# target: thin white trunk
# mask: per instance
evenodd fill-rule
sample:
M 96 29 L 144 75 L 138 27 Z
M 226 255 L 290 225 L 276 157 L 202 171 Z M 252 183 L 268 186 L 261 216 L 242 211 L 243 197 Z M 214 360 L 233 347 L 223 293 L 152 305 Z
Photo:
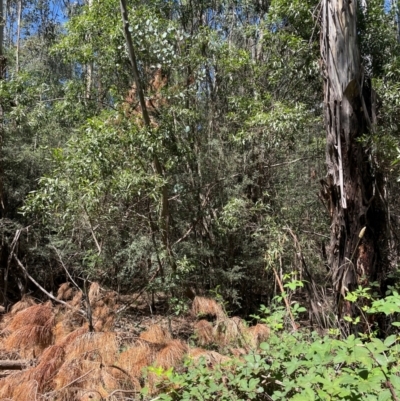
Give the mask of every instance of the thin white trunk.
M 85 98 L 87 102 L 90 98 L 91 94 L 92 83 L 93 79 L 93 74 L 94 64 L 91 60 L 86 66 L 86 83 Z M 90 10 L 92 9 L 93 4 L 93 0 L 87 0 L 87 4 Z M 91 35 L 86 35 L 86 41 L 91 42 L 91 39 L 92 41 Z
M 16 71 L 17 75 L 19 71 L 19 63 L 20 43 L 20 38 L 21 26 L 22 6 L 22 0 L 19 0 L 18 2 L 17 19 L 17 28 L 16 47 Z

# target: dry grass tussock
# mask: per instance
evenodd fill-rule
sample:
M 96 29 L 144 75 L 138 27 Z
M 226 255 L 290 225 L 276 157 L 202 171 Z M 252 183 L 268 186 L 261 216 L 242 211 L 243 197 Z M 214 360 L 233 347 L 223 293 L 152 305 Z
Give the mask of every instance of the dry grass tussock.
M 202 346 L 210 345 L 210 344 L 214 343 L 213 327 L 211 323 L 206 320 L 202 319 L 194 324 L 194 332 L 197 338 L 197 343 Z
M 19 312 L 29 307 L 36 305 L 36 303 L 34 299 L 28 296 L 24 296 L 21 300 L 12 306 L 9 313 L 9 316 L 13 316 Z
M 210 351 L 200 348 L 194 348 L 189 351 L 188 355 L 192 360 L 196 362 L 200 362 L 203 359 L 208 366 L 212 366 L 222 364 L 231 360 L 230 358 L 219 353 L 214 351 Z
M 93 285 L 89 288 L 95 328 L 102 331 L 89 332 L 88 324 L 78 311 L 59 306 L 53 307 L 50 302 L 36 305 L 32 299 L 27 298 L 15 305 L 3 320 L 2 345 L 5 350 L 12 350 L 24 358 L 29 357 L 37 358 L 34 366 L 20 372 L 14 373 L 0 380 L 0 400 L 25 401 L 37 400 L 72 401 L 99 399 L 124 399 L 127 393 L 115 393 L 110 397 L 114 390 L 125 390 L 134 394 L 140 390 L 144 380 L 151 393 L 156 393 L 163 378 L 150 371 L 143 375 L 145 368 L 153 366 L 165 369 L 180 367 L 186 354 L 195 361 L 204 360 L 211 370 L 231 359 L 214 351 L 208 351 L 200 348 L 190 349 L 186 343 L 177 339 L 172 339 L 171 333 L 159 324 L 150 325 L 133 343 L 127 345 L 125 341 L 118 346 L 117 333 L 112 330 L 116 300 L 115 293 L 106 293 L 97 285 Z M 259 324 L 248 329 L 242 319 L 236 317 L 229 319 L 216 301 L 201 297 L 196 297 L 193 303 L 193 314 L 217 317 L 214 324 L 202 319 L 193 326 L 200 346 L 216 344 L 228 350 L 230 345 L 237 348 L 231 349 L 231 353 L 240 356 L 250 348 L 256 348 L 269 337 L 269 327 Z M 57 296 L 72 305 L 83 309 L 82 293 L 74 289 L 68 284 L 63 284 L 60 289 Z M 120 346 L 129 347 L 120 354 Z
M 38 385 L 38 389 L 41 393 L 51 389 L 52 380 L 58 370 L 64 362 L 65 356 L 65 352 L 64 348 L 56 345 L 53 345 L 45 350 L 42 355 L 37 366 L 28 370 L 26 373 L 26 377 L 30 380 L 36 381 Z
M 128 373 L 131 379 L 136 383 L 137 379 L 141 378 L 143 373 L 143 369 L 147 367 L 152 365 L 156 354 L 155 348 L 150 345 L 143 342 L 138 344 L 138 345 L 130 348 L 120 354 L 118 361 L 118 366 Z M 118 375 L 123 378 L 123 371 Z
M 155 366 L 160 367 L 164 369 L 168 369 L 172 367 L 176 367 L 183 362 L 183 359 L 189 348 L 185 343 L 180 340 L 173 340 L 166 344 L 164 348 L 160 350 L 156 356 L 154 363 Z
M 16 350 L 24 357 L 35 357 L 41 354 L 45 348 L 51 344 L 53 340 L 53 329 L 55 321 L 51 304 L 47 303 L 45 304 L 31 306 L 14 314 L 7 324 L 6 328 L 10 333 L 3 343 L 5 349 L 9 351 Z
M 21 383 L 20 383 L 14 387 L 12 394 L 12 399 L 16 401 L 32 401 L 37 399 L 38 389 L 38 383 L 34 380 L 28 380 L 30 381 L 25 381 Z
M 192 306 L 192 313 L 196 316 L 207 316 L 207 315 L 216 317 L 220 319 L 225 318 L 226 314 L 223 309 L 222 306 L 212 299 L 204 297 L 196 296 L 193 301 Z
M 116 369 L 112 367 L 103 365 L 102 363 L 95 361 L 75 359 L 66 362 L 62 365 L 53 381 L 53 399 L 65 401 L 80 400 L 82 396 L 88 392 L 92 392 L 97 393 L 97 399 L 106 399 L 113 390 L 126 388 L 124 381 L 118 378 L 115 373 Z
M 151 343 L 164 344 L 165 344 L 172 340 L 171 333 L 170 335 L 169 331 L 159 325 L 156 324 L 151 326 L 145 331 L 140 334 L 140 338 L 147 341 Z
M 54 317 L 53 309 L 52 308 L 51 303 L 48 302 L 44 304 L 33 305 L 18 312 L 13 314 L 11 320 L 8 322 L 7 327 L 10 331 L 16 330 L 24 326 L 28 326 L 32 325 L 39 326 L 44 326 L 50 319 Z
M 263 324 L 258 323 L 260 324 L 258 324 L 247 329 L 247 341 L 249 346 L 254 349 L 258 348 L 261 343 L 267 341 L 270 335 L 270 331 L 269 327 L 264 324 Z
M 116 359 L 118 348 L 116 337 L 116 333 L 112 332 L 88 332 L 76 337 L 74 340 L 69 342 L 65 347 L 67 360 L 79 359 L 95 361 L 108 365 L 112 365 Z
M 213 330 L 213 335 L 216 343 L 221 346 L 225 346 L 231 344 L 241 344 L 245 342 L 245 334 L 247 329 L 244 321 L 236 316 L 232 318 L 225 318 L 217 321 L 215 326 Z
M 74 290 L 69 282 L 67 282 L 60 285 L 60 286 L 57 293 L 57 299 L 65 301 L 69 301 L 73 298 L 76 293 L 76 290 Z

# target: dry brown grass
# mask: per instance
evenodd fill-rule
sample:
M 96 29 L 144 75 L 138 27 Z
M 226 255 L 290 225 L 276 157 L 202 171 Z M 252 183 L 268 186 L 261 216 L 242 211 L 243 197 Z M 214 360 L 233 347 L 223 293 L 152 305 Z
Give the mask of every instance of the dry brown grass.
M 26 372 L 28 378 L 37 382 L 39 391 L 43 392 L 51 388 L 51 382 L 53 378 L 56 374 L 58 370 L 62 365 L 64 361 L 65 357 L 65 353 L 64 348 L 56 345 L 53 345 L 45 350 L 42 355 L 40 359 L 39 364 L 35 367 Z
M 13 373 L 7 377 L 0 380 L 0 398 L 1 400 L 14 397 L 13 396 L 13 392 L 14 390 L 18 385 L 26 380 L 25 372 L 17 372 Z
M 178 366 L 183 360 L 184 356 L 188 351 L 189 347 L 185 343 L 180 340 L 172 340 L 162 349 L 157 353 L 154 363 L 155 366 L 160 367 L 164 369 L 169 369 L 169 368 Z
M 100 286 L 97 282 L 93 282 L 90 287 L 89 290 L 88 294 L 90 302 L 93 303 L 97 301 L 100 295 Z
M 52 309 L 51 303 L 47 302 L 48 303 L 35 305 L 31 306 L 12 314 L 13 316 L 9 323 L 8 322 L 7 328 L 12 331 L 22 328 L 24 326 L 44 326 L 47 322 L 55 316 Z
M 112 365 L 116 359 L 118 348 L 116 337 L 116 333 L 112 332 L 88 332 L 78 336 L 65 347 L 66 351 L 66 360 L 79 359 L 97 361 L 106 365 Z
M 14 315 L 23 310 L 29 307 L 36 305 L 36 303 L 34 299 L 28 296 L 24 296 L 20 301 L 15 304 L 14 304 L 10 310 L 9 315 Z
M 170 335 L 169 331 L 159 325 L 156 324 L 151 326 L 145 331 L 140 334 L 140 338 L 145 340 L 151 343 L 164 344 L 165 344 L 172 340 L 171 333 Z
M 246 328 L 245 322 L 241 319 L 237 317 L 231 318 L 225 318 L 217 321 L 213 331 L 213 335 L 216 343 L 222 346 L 225 346 L 231 344 L 241 344 L 245 342 L 245 338 Z
M 160 325 L 153 325 L 140 334 L 140 339 L 132 340 L 132 334 L 120 338 L 121 345 L 126 346 L 126 338 L 133 342 L 127 350 L 119 354 L 118 349 L 117 333 L 111 331 L 114 321 L 114 312 L 116 305 L 116 294 L 107 294 L 94 282 L 89 290 L 96 332 L 92 333 L 88 331 L 88 325 L 79 313 L 61 306 L 53 307 L 50 302 L 40 305 L 28 298 L 16 305 L 3 319 L 2 346 L 7 350 L 17 350 L 22 357 L 38 357 L 37 366 L 10 375 L 0 381 L 0 400 L 21 401 L 30 400 L 79 401 L 98 399 L 119 400 L 125 397 L 124 393 L 110 395 L 114 390 L 121 389 L 132 391 L 132 395 L 141 389 L 144 368 L 155 366 L 166 370 L 180 366 L 186 353 L 195 361 L 204 360 L 210 369 L 231 359 L 214 351 L 208 351 L 200 348 L 190 349 L 182 340 L 172 340 L 170 332 Z M 193 326 L 200 345 L 217 344 L 240 358 L 250 347 L 256 349 L 260 343 L 268 339 L 270 332 L 266 325 L 259 324 L 248 329 L 243 320 L 236 317 L 229 319 L 216 301 L 202 297 L 196 297 L 193 303 L 193 314 L 217 317 L 214 325 L 206 320 L 200 320 Z M 58 298 L 80 307 L 82 293 L 78 292 L 74 295 L 68 291 L 73 290 L 69 284 L 63 284 L 58 293 Z M 160 391 L 160 382 L 165 378 L 151 371 L 147 373 L 146 385 L 153 394 Z
M 54 390 L 61 390 L 65 387 L 71 384 L 70 383 L 74 382 L 74 387 L 81 388 L 80 384 L 84 379 L 83 375 L 88 372 L 85 372 L 82 365 L 82 361 L 78 359 L 74 359 L 65 362 L 60 368 L 57 373 L 53 381 Z M 83 378 L 80 380 L 78 379 Z
M 10 333 L 3 343 L 5 350 L 16 350 L 24 357 L 35 357 L 41 354 L 45 348 L 51 344 L 53 339 L 54 314 L 50 304 L 48 303 L 41 305 L 34 305 L 16 313 L 7 324 L 6 328 Z
M 207 316 L 207 315 L 216 317 L 220 319 L 225 318 L 226 314 L 223 309 L 222 306 L 212 299 L 204 297 L 196 296 L 193 301 L 192 306 L 192 311 L 195 316 Z
M 57 299 L 67 301 L 71 300 L 74 296 L 76 292 L 77 291 L 73 288 L 72 288 L 70 283 L 68 282 L 64 283 L 59 287 L 57 294 Z
M 197 341 L 199 345 L 203 346 L 212 344 L 214 341 L 213 331 L 213 327 L 211 323 L 204 319 L 199 321 L 194 325 L 194 332 L 197 338 Z
M 38 388 L 38 384 L 37 381 L 33 380 L 28 380 L 30 381 L 25 381 L 19 384 L 13 389 L 12 398 L 13 400 L 18 401 L 32 401 L 37 399 Z
M 71 301 L 67 302 L 72 306 L 75 307 L 79 307 L 81 303 L 83 295 L 84 294 L 80 291 L 78 291 L 74 296 Z
M 221 364 L 226 362 L 230 360 L 230 358 L 218 353 L 219 352 L 205 350 L 200 348 L 195 348 L 190 350 L 188 354 L 188 355 L 193 361 L 198 362 L 202 360 L 204 360 L 208 366 L 212 367 L 213 366 L 217 364 Z
M 79 337 L 83 335 L 89 331 L 88 326 L 86 323 L 85 325 L 71 332 L 64 337 L 60 337 L 59 340 L 56 341 L 56 345 L 63 346 L 61 347 L 66 347 L 72 343 Z
M 136 379 L 141 378 L 143 371 L 143 369 L 149 366 L 153 363 L 155 355 L 155 351 L 153 347 L 143 342 L 135 346 L 128 349 L 120 354 L 118 362 L 118 366 L 124 370 L 129 374 L 131 378 Z
M 270 331 L 269 327 L 264 324 L 263 324 L 258 323 L 260 324 L 258 324 L 247 329 L 247 331 L 248 345 L 252 348 L 258 348 L 261 343 L 266 341 L 269 337 L 270 335 Z
M 99 362 L 79 359 L 73 359 L 65 363 L 59 370 L 54 380 L 54 388 L 53 392 L 57 395 L 56 399 L 69 400 L 79 400 L 83 399 L 87 396 L 91 399 L 87 394 L 97 394 L 96 399 L 107 399 L 112 391 L 123 388 L 134 388 L 134 385 L 126 386 L 126 380 L 121 380 L 117 374 L 118 370 L 110 366 L 106 366 Z

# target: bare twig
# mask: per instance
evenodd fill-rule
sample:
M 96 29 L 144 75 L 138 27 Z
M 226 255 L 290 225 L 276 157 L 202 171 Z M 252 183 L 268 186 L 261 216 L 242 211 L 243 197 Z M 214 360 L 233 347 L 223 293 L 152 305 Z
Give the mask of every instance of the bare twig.
M 87 286 L 87 280 L 85 280 L 84 283 L 84 292 L 83 292 L 87 309 L 87 317 L 89 325 L 89 331 L 93 333 L 94 331 L 93 321 L 93 317 L 92 310 L 89 297 L 89 292 Z
M 298 162 L 298 161 L 310 159 L 312 157 L 303 157 L 291 161 L 279 163 L 267 166 L 265 167 L 277 167 L 294 163 Z
M 285 290 L 284 289 L 281 281 L 274 267 L 273 266 L 273 271 L 274 273 L 279 286 L 282 293 L 283 298 L 286 306 L 287 311 L 291 319 L 292 327 L 294 331 L 297 331 L 297 328 L 294 317 L 290 308 L 287 298 L 285 294 Z
M 76 288 L 80 291 L 81 291 L 80 287 L 78 285 L 74 280 L 70 274 L 67 268 L 63 262 L 63 261 L 60 254 L 55 246 L 51 245 L 51 246 L 55 251 L 63 268 L 71 281 Z
M 94 368 L 93 368 L 81 376 L 75 379 L 61 388 L 56 390 L 52 391 L 46 395 L 54 393 L 59 392 L 73 384 L 85 377 L 95 370 Z
M 9 270 L 12 258 L 12 254 L 13 255 L 21 233 L 24 229 L 18 229 L 15 234 L 14 238 L 11 244 L 11 249 L 8 257 L 6 271 L 5 270 L 4 281 L 4 306 L 7 311 L 8 301 L 7 296 L 8 282 L 8 278 Z
M 18 265 L 32 282 L 34 284 L 46 295 L 52 300 L 65 306 L 68 308 L 80 313 L 82 316 L 87 317 L 86 313 L 83 310 L 77 309 L 67 303 L 63 301 L 58 299 L 48 292 L 31 276 L 30 276 L 25 267 L 14 253 L 13 256 Z
M 113 391 L 105 398 L 107 399 L 111 398 L 114 394 L 119 393 L 131 394 L 131 393 L 135 394 L 139 392 L 135 390 L 126 390 L 118 389 Z
M 0 363 L 0 370 L 22 370 L 29 366 L 30 366 L 31 361 L 29 360 L 1 360 Z

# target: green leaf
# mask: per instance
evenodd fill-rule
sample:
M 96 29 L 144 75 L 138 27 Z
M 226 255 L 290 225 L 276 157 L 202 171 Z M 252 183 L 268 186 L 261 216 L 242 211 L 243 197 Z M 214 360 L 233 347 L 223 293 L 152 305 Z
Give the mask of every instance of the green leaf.
M 392 399 L 392 396 L 390 390 L 386 389 L 387 390 L 380 391 L 378 397 L 378 401 L 387 401 Z
M 397 336 L 396 335 L 392 335 L 388 337 L 387 337 L 384 342 L 384 345 L 388 346 L 388 347 L 392 345 L 392 344 L 396 342 L 397 338 Z

